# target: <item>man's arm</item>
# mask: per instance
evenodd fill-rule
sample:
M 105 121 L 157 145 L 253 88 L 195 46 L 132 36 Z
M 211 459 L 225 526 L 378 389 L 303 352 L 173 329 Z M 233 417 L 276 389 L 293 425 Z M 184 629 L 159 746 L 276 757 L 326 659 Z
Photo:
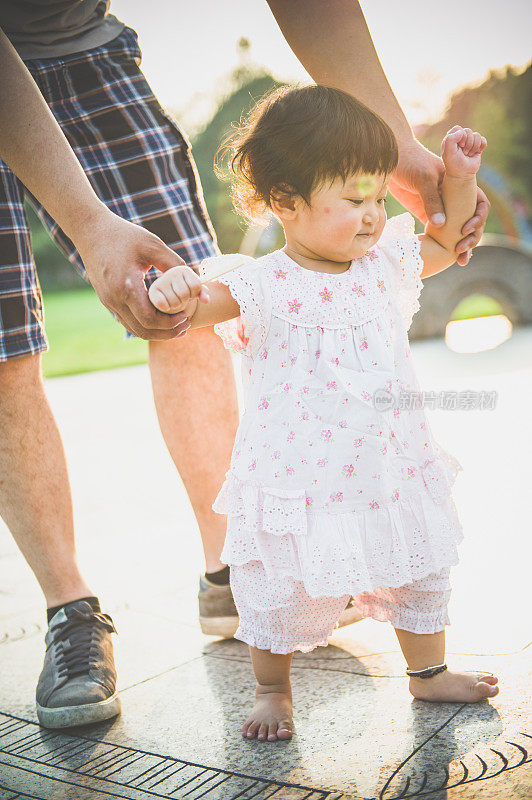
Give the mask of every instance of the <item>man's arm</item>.
M 362 11 L 357 0 L 329 0 L 325 3 L 320 0 L 267 0 L 284 36 L 294 53 L 311 76 L 318 83 L 340 89 L 354 96 L 382 117 L 391 127 L 399 142 L 413 140 L 413 135 L 410 126 L 392 90 L 381 65 Z
M 383 71 L 358 0 L 267 0 L 283 34 L 291 48 L 307 71 L 316 82 L 346 91 L 364 103 L 383 118 L 393 130 L 399 144 L 399 164 L 390 185 L 390 190 L 407 208 L 424 222 L 430 219 L 435 226 L 444 224 L 445 214 L 440 192 L 444 169 L 441 159 L 424 148 L 416 139 Z M 468 251 L 479 242 L 490 206 L 486 196 L 478 189 L 475 215 L 463 227 L 462 233 L 466 238 L 458 242 L 459 263 L 466 264 L 470 255 Z
M 181 334 L 188 323 L 181 314 L 170 316 L 156 312 L 148 299 L 142 276 L 152 264 L 163 270 L 184 263 L 160 239 L 147 231 L 122 219 L 107 209 L 94 192 L 76 157 L 28 71 L 4 33 L 0 31 L 0 156 L 46 209 L 75 244 L 83 260 L 89 278 L 103 303 L 115 314 L 126 328 L 145 339 L 169 339 Z

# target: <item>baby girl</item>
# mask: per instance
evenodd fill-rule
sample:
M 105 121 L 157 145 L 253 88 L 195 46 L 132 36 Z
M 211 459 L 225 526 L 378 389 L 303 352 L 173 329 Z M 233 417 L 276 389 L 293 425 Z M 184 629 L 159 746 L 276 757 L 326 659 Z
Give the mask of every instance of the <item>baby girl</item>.
M 242 351 L 246 379 L 246 407 L 238 431 L 228 474 L 212 508 L 227 515 L 227 534 L 221 560 L 230 565 L 230 581 L 240 620 L 236 638 L 248 643 L 257 683 L 254 706 L 241 731 L 245 737 L 271 741 L 292 736 L 291 658 L 295 650 L 306 652 L 326 643 L 350 597 L 363 616 L 392 623 L 408 667 L 412 696 L 429 702 L 476 702 L 498 695 L 497 678 L 489 674 L 450 671 L 445 663 L 445 625 L 449 625 L 450 567 L 458 563 L 457 547 L 464 534 L 450 490 L 461 465 L 434 440 L 422 407 L 396 402 L 399 393 L 419 391 L 407 335 L 424 280 L 452 265 L 463 224 L 475 213 L 476 177 L 486 140 L 479 134 L 455 125 L 442 140 L 442 155 L 446 170 L 441 188 L 446 211 L 446 225 L 415 235 L 413 218 L 407 213 L 387 221 L 385 203 L 388 184 L 397 163 L 397 146 L 392 131 L 379 117 L 348 94 L 322 86 L 278 90 L 257 105 L 249 121 L 233 140 L 234 199 L 249 217 L 270 208 L 283 227 L 287 245 L 263 257 L 253 259 L 206 285 L 187 267 L 175 267 L 159 277 L 148 291 L 152 304 L 165 313 L 185 312 L 192 328 L 214 324 L 226 344 Z M 246 339 L 238 339 L 235 319 L 241 316 Z M 217 267 L 217 257 L 204 266 Z

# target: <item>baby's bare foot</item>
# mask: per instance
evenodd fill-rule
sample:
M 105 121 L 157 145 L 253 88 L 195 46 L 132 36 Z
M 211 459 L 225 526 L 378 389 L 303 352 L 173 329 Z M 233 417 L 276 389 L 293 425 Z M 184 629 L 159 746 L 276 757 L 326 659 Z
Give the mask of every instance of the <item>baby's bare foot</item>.
M 251 713 L 242 728 L 242 737 L 252 739 L 256 737 L 261 741 L 289 740 L 292 736 L 292 702 L 291 689 L 289 685 L 285 688 L 281 687 L 273 687 L 257 686 L 255 703 Z
M 446 670 L 431 678 L 425 679 L 410 677 L 409 689 L 412 695 L 418 699 L 435 702 L 467 702 L 474 703 L 496 696 L 499 692 L 499 687 L 495 686 L 498 681 L 497 677 L 480 673 L 453 672 Z

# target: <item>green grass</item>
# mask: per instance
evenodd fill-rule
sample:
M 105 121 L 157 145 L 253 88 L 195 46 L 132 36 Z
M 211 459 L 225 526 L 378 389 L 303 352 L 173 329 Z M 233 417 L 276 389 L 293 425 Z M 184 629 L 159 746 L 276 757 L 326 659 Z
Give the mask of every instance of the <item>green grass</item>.
M 44 375 L 51 377 L 146 363 L 148 350 L 147 342 L 137 339 L 125 341 L 123 328 L 102 305 L 93 290 L 84 288 L 74 290 L 44 292 L 46 330 L 51 349 L 43 357 Z M 458 304 L 452 319 L 465 319 L 502 313 L 497 301 L 483 295 L 472 295 Z
M 45 323 L 50 349 L 43 357 L 44 375 L 50 377 L 106 369 L 143 363 L 147 362 L 148 344 L 141 339 L 125 340 L 123 328 L 100 302 L 94 291 L 90 288 L 77 290 L 44 292 Z
M 453 321 L 457 320 L 468 319 L 485 316 L 498 315 L 504 313 L 499 303 L 494 299 L 486 295 L 480 294 L 473 294 L 463 299 L 456 307 L 451 318 Z

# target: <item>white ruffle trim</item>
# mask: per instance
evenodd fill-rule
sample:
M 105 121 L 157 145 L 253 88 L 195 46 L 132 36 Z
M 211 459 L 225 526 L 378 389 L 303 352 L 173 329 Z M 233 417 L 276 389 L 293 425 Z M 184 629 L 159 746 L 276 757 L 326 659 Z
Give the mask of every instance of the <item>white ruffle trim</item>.
M 435 457 L 424 462 L 421 466 L 421 471 L 424 483 L 436 504 L 441 504 L 449 495 L 458 473 L 463 470 L 461 463 L 452 455 L 441 447 L 437 442 L 433 442 L 433 449 Z
M 423 283 L 420 276 L 423 270 L 424 264 L 420 253 L 421 241 L 415 233 L 415 221 L 412 215 L 408 213 L 403 213 L 388 220 L 382 235 L 374 249 L 383 251 L 390 263 L 391 271 L 391 276 L 395 290 L 396 302 L 408 332 L 411 325 L 413 317 L 420 308 L 419 297 L 423 288 Z
M 230 256 L 221 256 L 202 261 L 202 267 L 213 273 L 224 268 L 224 259 L 245 261 L 243 265 L 217 277 L 216 281 L 227 286 L 240 309 L 240 317 L 214 324 L 214 330 L 221 338 L 226 348 L 248 356 L 253 356 L 260 349 L 266 338 L 269 326 L 271 301 L 262 276 L 262 266 L 259 261 L 244 255 L 234 254 Z
M 429 463 L 421 472 L 435 478 L 438 494 L 447 493 L 442 502 L 436 502 L 431 490 L 422 491 L 379 508 L 365 508 L 335 513 L 307 510 L 305 492 L 266 488 L 239 479 L 229 473 L 212 509 L 227 516 L 227 534 L 221 557 L 224 564 L 239 565 L 257 560 L 261 561 L 269 577 L 275 579 L 288 575 L 302 582 L 311 597 L 353 595 L 373 591 L 380 586 L 399 587 L 441 571 L 443 567 L 456 565 L 459 561 L 457 547 L 463 538 L 463 529 L 449 487 L 450 478 L 441 464 Z
M 353 602 L 364 618 L 370 618 L 382 622 L 390 622 L 393 627 L 416 633 L 426 634 L 430 632 L 434 633 L 442 631 L 447 626 L 451 624 L 447 607 L 431 613 L 404 606 L 399 607 L 396 602 L 387 602 L 380 596 L 363 594 L 353 597 Z M 337 624 L 308 638 L 295 638 L 285 639 L 262 630 L 256 626 L 248 627 L 240 623 L 234 637 L 257 649 L 266 650 L 276 654 L 288 654 L 297 650 L 306 653 L 319 646 L 328 646 L 329 638 L 337 628 Z
M 272 653 L 277 654 L 287 654 L 292 653 L 297 650 L 306 653 L 310 652 L 318 646 L 326 647 L 329 643 L 329 638 L 332 634 L 336 626 L 332 626 L 327 630 L 307 639 L 283 639 L 279 637 L 273 638 L 270 634 L 255 627 L 249 628 L 240 624 L 234 636 L 235 639 L 242 641 L 254 648 L 264 650 L 268 650 Z

